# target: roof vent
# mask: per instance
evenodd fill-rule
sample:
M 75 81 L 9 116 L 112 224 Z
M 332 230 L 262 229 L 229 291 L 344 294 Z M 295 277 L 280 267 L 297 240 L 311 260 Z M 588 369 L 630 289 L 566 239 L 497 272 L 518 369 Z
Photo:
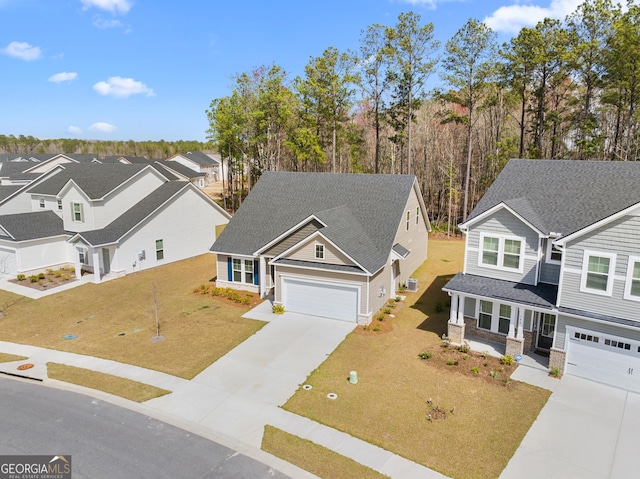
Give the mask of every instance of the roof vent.
M 415 292 L 418 291 L 418 281 L 419 280 L 410 278 L 406 280 L 406 285 L 407 291 L 411 292 Z

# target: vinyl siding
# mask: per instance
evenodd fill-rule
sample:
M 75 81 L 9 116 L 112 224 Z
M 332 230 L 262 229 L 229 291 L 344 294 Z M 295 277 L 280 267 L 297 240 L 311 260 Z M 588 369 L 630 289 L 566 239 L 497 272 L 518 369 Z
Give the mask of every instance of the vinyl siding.
M 565 253 L 565 267 L 560 295 L 560 306 L 589 311 L 632 320 L 640 321 L 640 302 L 623 299 L 629 256 L 640 256 L 640 217 L 634 216 L 626 216 L 579 238 L 567 246 Z M 612 295 L 609 296 L 580 291 L 581 275 L 585 250 L 616 254 L 615 273 L 608 279 L 613 281 Z
M 410 251 L 410 253 L 405 259 L 399 260 L 399 275 L 397 279 L 398 283 L 405 283 L 408 278 L 426 261 L 428 249 L 428 236 L 427 227 L 424 220 L 424 211 L 419 216 L 417 225 L 416 222 L 416 210 L 420 205 L 415 188 L 412 188 L 411 192 L 405 206 L 401 220 L 394 240 L 394 244 L 398 243 Z M 406 228 L 406 220 L 407 210 L 410 214 L 409 229 Z M 389 271 L 389 279 L 391 274 Z
M 269 257 L 274 257 L 294 246 L 322 227 L 322 226 L 317 220 L 312 220 L 305 224 L 295 231 L 272 246 L 262 254 Z
M 466 257 L 466 273 L 498 279 L 529 284 L 535 284 L 539 237 L 537 233 L 507 210 L 503 209 L 494 213 L 483 220 L 473 225 L 469 230 L 468 235 Z M 493 268 L 483 267 L 478 265 L 480 246 L 480 238 L 481 232 L 490 235 L 516 237 L 524 238 L 524 250 L 521 258 L 524 262 L 523 272 L 515 271 L 505 271 Z
M 43 271 L 48 268 L 73 263 L 74 259 L 72 255 L 72 245 L 67 243 L 68 235 L 63 237 L 40 239 L 16 244 L 17 252 L 17 267 L 18 271 L 23 272 Z
M 356 264 L 345 255 L 331 244 L 319 237 L 314 240 L 309 241 L 299 248 L 287 255 L 286 258 L 307 261 L 330 264 L 352 265 Z M 324 245 L 324 259 L 317 259 L 315 256 L 315 248 L 316 244 L 320 244 Z
M 613 324 L 597 322 L 571 317 L 559 314 L 557 318 L 555 338 L 553 347 L 563 350 L 566 350 L 566 327 L 569 326 L 617 336 L 625 338 L 630 338 L 636 340 L 640 340 L 640 329 L 621 328 Z
M 29 171 L 31 173 L 45 173 L 51 170 L 58 165 L 62 165 L 67 164 L 73 162 L 65 157 L 58 157 L 58 158 L 44 162 L 44 163 L 34 168 Z
M 544 239 L 542 243 L 543 260 L 540 263 L 540 274 L 539 281 L 544 283 L 555 284 L 559 284 L 559 278 L 561 265 L 553 263 L 548 263 L 546 254 L 547 250 L 547 245 L 548 239 Z
M 63 205 L 63 213 L 64 229 L 68 231 L 77 232 L 90 231 L 96 229 L 91 204 L 87 199 L 84 193 L 75 185 L 71 185 L 64 193 L 61 197 Z M 82 205 L 83 217 L 83 221 L 79 222 L 73 221 L 72 207 L 72 203 L 79 203 Z

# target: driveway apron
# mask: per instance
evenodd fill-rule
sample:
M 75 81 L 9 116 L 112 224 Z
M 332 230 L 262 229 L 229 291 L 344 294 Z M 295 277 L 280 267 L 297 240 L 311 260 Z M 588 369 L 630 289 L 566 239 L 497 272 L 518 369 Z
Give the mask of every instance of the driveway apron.
M 354 323 L 290 313 L 285 313 L 274 319 L 260 330 L 199 374 L 191 381 L 174 390 L 172 394 L 147 401 L 146 405 L 190 421 L 196 421 L 207 427 L 213 428 L 237 440 L 260 447 L 264 425 L 277 414 L 277 407 L 285 403 L 314 369 L 318 367 L 355 327 Z
M 568 375 L 563 377 L 502 474 L 501 479 L 520 479 L 526 477 L 536 477 L 574 479 L 611 479 L 637 477 L 640 470 L 640 455 L 637 450 L 640 445 L 640 395 L 573 376 Z

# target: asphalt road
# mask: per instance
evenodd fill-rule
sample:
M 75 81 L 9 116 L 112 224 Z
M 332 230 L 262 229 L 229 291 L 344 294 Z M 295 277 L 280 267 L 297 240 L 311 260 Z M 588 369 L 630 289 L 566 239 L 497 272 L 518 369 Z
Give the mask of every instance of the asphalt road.
M 126 479 L 166 478 L 177 479 L 218 479 L 284 479 L 288 477 L 270 467 L 214 442 L 141 414 L 83 395 L 34 384 L 0 377 L 0 455 L 72 455 L 72 479 Z

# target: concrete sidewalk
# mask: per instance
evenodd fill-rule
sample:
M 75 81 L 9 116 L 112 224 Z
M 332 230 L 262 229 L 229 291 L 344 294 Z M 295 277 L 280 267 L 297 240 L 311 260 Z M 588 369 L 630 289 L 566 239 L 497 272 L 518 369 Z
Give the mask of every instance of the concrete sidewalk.
M 291 397 L 312 371 L 320 365 L 354 327 L 351 323 L 290 313 L 275 316 L 264 305 L 256 314 L 270 323 L 189 381 L 163 373 L 108 360 L 31 346 L 0 342 L 0 352 L 26 356 L 29 360 L 0 364 L 0 371 L 18 373 L 17 366 L 28 362 L 34 364 L 34 368 L 21 372 L 47 381 L 46 362 L 55 362 L 89 369 L 126 378 L 170 390 L 171 394 L 139 404 L 99 393 L 99 397 L 131 408 L 207 437 L 252 457 L 264 457 L 265 453 L 260 450 L 264 426 L 269 424 L 312 441 L 394 478 L 443 478 L 443 476 L 415 463 L 344 433 L 283 410 L 279 407 Z M 287 471 L 279 469 L 294 477 L 312 477 L 307 473 L 294 468 Z

